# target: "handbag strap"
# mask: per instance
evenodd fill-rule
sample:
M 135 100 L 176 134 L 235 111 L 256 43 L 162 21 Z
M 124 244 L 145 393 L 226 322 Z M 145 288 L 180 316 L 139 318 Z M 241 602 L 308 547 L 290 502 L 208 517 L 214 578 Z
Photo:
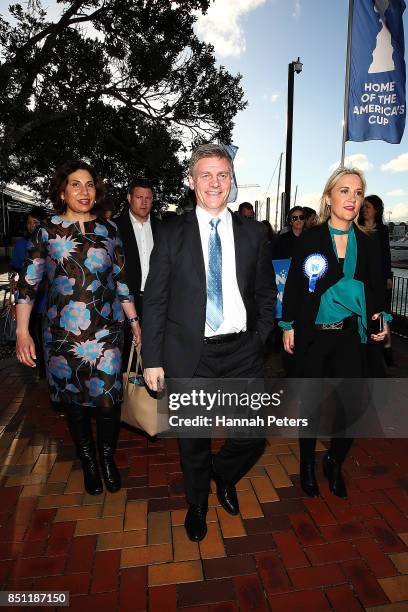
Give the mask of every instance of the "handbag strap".
M 133 343 L 132 341 L 132 344 L 127 367 L 126 376 L 126 382 L 125 389 L 127 386 L 129 381 L 129 377 L 132 364 L 134 357 L 135 347 Z M 143 371 L 142 366 L 141 350 L 139 346 L 136 349 L 136 354 L 137 356 L 136 361 L 136 365 L 135 374 L 137 377 L 140 368 L 141 372 Z

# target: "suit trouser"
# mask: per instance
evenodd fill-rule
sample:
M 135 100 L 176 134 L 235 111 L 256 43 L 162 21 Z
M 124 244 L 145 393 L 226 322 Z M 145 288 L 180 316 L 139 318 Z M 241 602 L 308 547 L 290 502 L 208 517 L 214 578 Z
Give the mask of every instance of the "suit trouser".
M 307 348 L 304 360 L 303 377 L 315 379 L 329 377 L 343 379 L 360 379 L 363 375 L 363 358 L 361 341 L 357 329 L 346 329 L 344 330 L 324 330 L 318 331 L 312 344 Z M 353 438 L 341 437 L 333 437 L 330 444 L 329 453 L 337 462 L 343 462 L 353 442 Z M 314 461 L 316 438 L 300 438 L 299 442 L 300 448 L 301 461 L 309 463 Z M 337 422 L 333 425 L 335 430 L 347 428 L 347 414 L 344 408 L 345 397 L 339 402 L 339 406 L 335 416 Z M 356 384 L 354 396 L 346 403 L 359 402 L 358 384 Z M 346 393 L 353 392 L 353 382 L 346 382 Z M 318 427 L 319 411 L 315 410 L 316 426 Z
M 256 332 L 246 332 L 238 338 L 224 344 L 203 344 L 201 358 L 193 378 L 263 378 L 262 342 Z M 212 465 L 211 460 L 211 439 L 207 438 L 179 439 L 180 453 L 187 501 L 192 504 L 203 504 L 207 503 L 210 486 Z M 263 452 L 265 443 L 264 439 L 227 438 L 219 453 L 213 457 L 213 466 L 215 471 L 225 485 L 233 485 L 240 480 L 257 461 Z

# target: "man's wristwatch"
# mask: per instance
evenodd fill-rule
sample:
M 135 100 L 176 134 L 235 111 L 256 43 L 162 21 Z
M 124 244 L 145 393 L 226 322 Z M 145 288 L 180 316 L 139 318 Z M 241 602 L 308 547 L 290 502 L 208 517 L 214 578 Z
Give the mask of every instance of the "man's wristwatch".
M 138 316 L 136 316 L 128 319 L 128 323 L 130 324 L 134 322 L 140 321 L 140 317 Z

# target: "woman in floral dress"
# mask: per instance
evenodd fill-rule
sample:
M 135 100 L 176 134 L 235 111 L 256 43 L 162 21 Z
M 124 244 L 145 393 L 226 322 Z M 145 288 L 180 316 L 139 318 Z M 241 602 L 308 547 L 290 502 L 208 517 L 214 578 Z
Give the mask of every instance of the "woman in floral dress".
M 90 408 L 95 406 L 97 426 L 97 443 L 104 481 L 107 489 L 112 492 L 119 490 L 121 485 L 119 472 L 114 462 L 114 457 L 120 425 L 120 406 L 122 391 L 121 356 L 122 326 L 125 312 L 131 323 L 135 345 L 141 342 L 141 332 L 132 297 L 126 283 L 122 245 L 115 223 L 96 215 L 104 199 L 104 186 L 92 167 L 83 162 L 67 162 L 58 169 L 51 183 L 50 196 L 57 214 L 42 223 L 33 235 L 19 279 L 16 296 L 17 326 L 16 354 L 20 362 L 31 367 L 35 366 L 35 346 L 28 330 L 29 317 L 39 284 L 45 273 L 48 280 L 48 302 L 44 324 L 44 345 L 48 379 L 52 399 L 61 402 L 66 410 L 70 430 L 83 468 L 85 489 L 92 494 L 100 494 L 103 489 L 97 461 L 90 419 Z

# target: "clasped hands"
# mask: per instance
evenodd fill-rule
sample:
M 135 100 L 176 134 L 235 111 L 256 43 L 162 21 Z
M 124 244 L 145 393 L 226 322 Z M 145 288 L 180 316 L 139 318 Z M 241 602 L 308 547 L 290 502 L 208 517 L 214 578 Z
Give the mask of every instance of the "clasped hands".
M 284 349 L 288 354 L 293 354 L 295 345 L 294 334 L 294 329 L 290 330 L 285 330 L 283 333 L 283 343 Z M 373 341 L 379 342 L 384 340 L 388 333 L 387 326 L 384 326 L 384 330 L 377 334 L 371 334 L 370 337 Z M 372 320 L 378 319 L 381 313 L 376 313 L 372 316 Z

